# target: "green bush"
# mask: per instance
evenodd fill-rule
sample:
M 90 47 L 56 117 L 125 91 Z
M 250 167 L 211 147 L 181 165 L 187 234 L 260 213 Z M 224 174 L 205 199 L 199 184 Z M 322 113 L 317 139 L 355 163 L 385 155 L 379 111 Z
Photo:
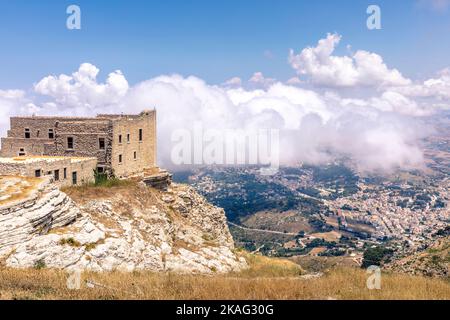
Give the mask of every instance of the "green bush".
M 38 270 L 46 268 L 46 264 L 43 258 L 40 259 L 34 262 L 34 268 Z
M 105 173 L 100 173 L 96 168 L 94 171 L 95 185 L 101 185 L 107 182 L 108 180 L 108 175 Z
M 109 188 L 110 187 L 125 185 L 127 184 L 127 181 L 119 179 L 113 175 L 114 174 L 109 175 L 106 173 L 99 173 L 98 170 L 94 170 L 94 175 L 95 179 L 94 186 L 105 187 Z
M 385 262 L 387 262 L 392 255 L 394 250 L 380 246 L 376 246 L 376 247 L 366 249 L 363 255 L 363 259 L 361 267 L 366 268 L 372 265 L 380 266 Z

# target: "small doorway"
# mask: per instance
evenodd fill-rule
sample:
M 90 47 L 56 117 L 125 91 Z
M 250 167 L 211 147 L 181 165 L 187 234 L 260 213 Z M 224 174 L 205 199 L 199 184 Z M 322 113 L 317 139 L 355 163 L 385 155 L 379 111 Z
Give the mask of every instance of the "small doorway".
M 77 185 L 77 172 L 75 171 L 73 172 L 72 173 L 72 183 L 73 185 Z
M 54 173 L 54 179 L 55 181 L 59 181 L 59 170 L 55 170 Z

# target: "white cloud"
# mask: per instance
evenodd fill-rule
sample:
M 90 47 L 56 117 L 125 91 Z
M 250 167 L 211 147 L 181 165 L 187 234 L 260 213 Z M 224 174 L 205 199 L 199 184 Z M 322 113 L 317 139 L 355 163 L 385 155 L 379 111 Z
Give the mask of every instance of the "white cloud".
M 249 84 L 254 88 L 266 88 L 275 83 L 276 81 L 275 79 L 271 78 L 266 78 L 263 74 L 262 72 L 255 72 L 249 80 Z
M 346 155 L 353 159 L 360 170 L 389 170 L 397 167 L 408 168 L 421 168 L 424 164 L 418 141 L 428 134 L 426 128 L 420 125 L 418 117 L 430 114 L 434 108 L 449 108 L 445 102 L 450 98 L 450 73 L 448 69 L 441 71 L 437 77 L 420 83 L 413 83 L 395 69 L 389 69 L 380 55 L 360 50 L 351 55 L 334 56 L 333 52 L 342 38 L 336 34 L 328 34 L 327 39 L 321 39 L 316 47 L 303 49 L 298 55 L 290 51 L 289 62 L 299 75 L 283 83 L 256 71 L 245 84 L 239 77 L 234 77 L 219 85 L 211 85 L 194 76 L 164 75 L 143 81 L 130 87 L 124 75 L 119 71 L 111 72 L 104 82 L 98 81 L 99 68 L 86 62 L 70 75 L 47 76 L 33 86 L 37 97 L 20 90 L 0 90 L 0 127 L 3 135 L 9 125 L 9 116 L 18 114 L 94 115 L 98 113 L 135 113 L 156 107 L 158 111 L 158 144 L 159 164 L 171 167 L 170 156 L 172 147 L 171 136 L 175 129 L 192 130 L 193 123 L 200 122 L 205 129 L 225 130 L 230 129 L 250 130 L 260 128 L 280 129 L 281 149 L 280 159 L 283 164 L 303 162 L 318 164 L 332 160 L 335 155 Z
M 235 88 L 246 87 L 254 89 L 260 89 L 267 88 L 271 85 L 278 81 L 275 80 L 277 79 L 270 78 L 266 78 L 263 74 L 262 72 L 255 72 L 246 82 L 242 81 L 242 79 L 238 77 L 233 77 L 227 80 L 223 83 L 222 84 L 223 87 L 228 88 Z
M 63 114 L 92 115 L 98 112 L 135 113 L 154 107 L 158 109 L 159 163 L 170 168 L 171 135 L 174 130 L 183 128 L 191 131 L 193 122 L 201 122 L 205 129 L 236 129 L 249 130 L 257 128 L 275 128 L 280 130 L 281 162 L 287 164 L 296 163 L 300 161 L 317 164 L 328 161 L 336 154 L 351 156 L 361 170 L 390 169 L 397 166 L 406 167 L 419 167 L 423 164 L 418 142 L 421 130 L 411 130 L 415 120 L 402 116 L 416 107 L 410 100 L 395 92 L 387 92 L 380 96 L 368 99 L 354 98 L 342 98 L 336 93 L 331 92 L 321 93 L 278 82 L 273 79 L 268 83 L 262 74 L 256 73 L 253 78 L 257 82 L 266 84 L 257 88 L 248 88 L 210 85 L 196 77 L 183 77 L 179 75 L 161 76 L 141 82 L 129 88 L 125 77 L 119 72 L 111 73 L 104 84 L 97 81 L 98 69 L 91 64 L 83 64 L 78 71 L 70 75 L 50 76 L 43 79 L 36 85 L 36 92 L 48 97 L 50 101 L 35 104 L 32 112 L 40 114 Z M 0 93 L 0 103 L 6 120 L 18 104 L 31 105 L 23 92 L 8 91 Z M 11 100 L 11 106 L 5 109 L 4 104 Z M 20 112 L 28 114 L 32 111 L 28 109 Z M 4 128 L 8 126 L 5 122 L 0 124 Z
M 97 76 L 100 70 L 93 65 L 88 63 L 83 63 L 79 68 L 79 70 L 75 72 L 70 76 L 63 74 L 59 76 L 48 76 L 39 81 L 34 87 L 37 93 L 53 98 L 62 108 L 90 109 L 96 107 L 105 106 L 116 103 L 125 96 L 129 87 L 127 80 L 119 70 L 113 72 L 109 74 L 105 84 L 97 83 Z
M 431 114 L 431 110 L 421 107 L 414 101 L 404 96 L 399 93 L 391 91 L 386 91 L 379 97 L 372 98 L 369 102 L 371 105 L 380 110 L 383 111 L 395 112 L 401 114 L 417 116 L 422 116 Z
M 242 86 L 242 82 L 241 78 L 237 77 L 232 77 L 223 83 L 222 86 L 227 87 L 238 87 Z
M 332 55 L 336 47 L 341 40 L 341 36 L 337 34 L 328 34 L 326 38 L 319 41 L 316 47 L 310 47 L 303 49 L 297 56 L 291 48 L 288 60 L 293 69 L 300 75 L 308 76 L 313 84 L 324 86 L 337 87 L 372 86 L 374 87 L 389 86 L 397 86 L 408 85 L 411 81 L 403 77 L 401 73 L 395 69 L 389 69 L 384 62 L 380 55 L 360 50 L 350 56 L 336 56 Z
M 293 77 L 289 79 L 286 82 L 286 84 L 291 85 L 299 85 L 303 83 L 298 77 Z
M 395 87 L 391 88 L 391 89 L 410 97 L 414 97 L 431 98 L 439 100 L 450 100 L 450 67 L 440 71 L 436 78 L 431 78 L 427 80 L 422 83 L 417 83 L 407 86 L 399 87 Z
M 4 137 L 9 126 L 9 117 L 12 115 L 17 115 L 24 114 L 29 115 L 34 113 L 39 110 L 35 104 L 31 100 L 26 97 L 25 91 L 21 90 L 0 90 L 0 135 Z

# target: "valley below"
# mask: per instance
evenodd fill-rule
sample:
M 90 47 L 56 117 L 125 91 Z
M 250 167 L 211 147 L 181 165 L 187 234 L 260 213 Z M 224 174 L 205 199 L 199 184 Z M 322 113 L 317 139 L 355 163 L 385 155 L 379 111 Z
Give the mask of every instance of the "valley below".
M 450 156 L 450 135 L 447 121 L 439 133 L 423 141 L 423 148 L 426 161 L 426 168 L 411 170 L 398 169 L 391 172 L 360 172 L 349 159 L 344 158 L 319 166 L 303 164 L 281 167 L 274 175 L 261 175 L 259 166 L 220 166 L 198 167 L 174 173 L 174 180 L 191 185 L 215 205 L 224 208 L 232 235 L 237 246 L 255 254 L 286 258 L 313 269 L 322 270 L 325 266 L 364 267 L 376 265 L 411 273 L 449 278 L 450 255 L 448 247 L 450 234 L 450 171 L 447 160 Z M 407 257 L 421 254 L 427 257 L 421 268 L 402 267 L 395 261 L 404 261 Z M 429 255 L 436 247 L 441 248 L 443 254 Z

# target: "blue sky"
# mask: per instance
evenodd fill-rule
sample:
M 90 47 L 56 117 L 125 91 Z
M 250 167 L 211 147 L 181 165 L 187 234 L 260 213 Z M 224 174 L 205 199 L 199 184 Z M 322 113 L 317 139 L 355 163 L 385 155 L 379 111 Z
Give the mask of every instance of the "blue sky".
M 109 72 L 120 68 L 131 84 L 162 74 L 179 73 L 183 75 L 195 75 L 211 83 L 220 83 L 236 75 L 247 80 L 255 71 L 262 71 L 265 76 L 285 80 L 296 74 L 287 63 L 288 50 L 292 48 L 297 52 L 307 46 L 313 46 L 329 32 L 338 32 L 343 37 L 336 54 L 346 54 L 346 45 L 351 45 L 353 50 L 362 49 L 380 54 L 388 66 L 399 69 L 406 77 L 417 79 L 428 77 L 438 70 L 449 66 L 450 54 L 450 9 L 433 10 L 431 3 L 427 5 L 418 0 L 372 1 L 359 0 L 301 1 L 238 0 L 180 1 L 103 1 L 97 0 L 75 1 L 56 1 L 0 0 L 0 89 L 19 88 L 29 88 L 43 77 L 50 74 L 71 73 L 83 62 L 93 63 L 101 70 L 100 79 L 104 79 Z M 382 30 L 369 31 L 366 27 L 366 7 L 374 2 L 382 9 Z M 80 5 L 82 13 L 82 30 L 68 30 L 65 26 L 67 16 L 66 7 L 71 4 Z

